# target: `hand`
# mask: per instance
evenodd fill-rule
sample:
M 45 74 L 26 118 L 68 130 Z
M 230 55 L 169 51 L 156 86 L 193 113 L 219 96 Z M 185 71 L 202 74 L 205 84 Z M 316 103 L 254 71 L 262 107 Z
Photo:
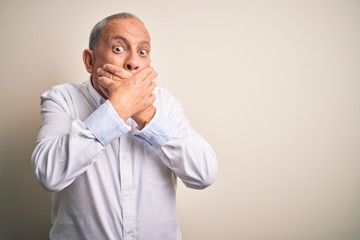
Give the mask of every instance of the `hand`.
M 153 111 L 152 118 L 155 112 L 152 106 L 155 100 L 155 95 L 152 93 L 157 84 L 153 81 L 158 74 L 150 67 L 145 68 L 135 74 L 130 73 L 124 69 L 106 63 L 103 67 L 97 70 L 99 85 L 107 96 L 110 102 L 120 117 L 125 121 L 131 117 L 138 116 L 137 119 L 142 119 L 147 116 L 152 114 L 148 114 Z
M 150 106 L 143 110 L 139 112 L 132 116 L 132 117 L 137 124 L 139 129 L 141 129 L 145 127 L 150 121 L 154 116 L 156 112 L 156 108 L 152 105 L 150 105 Z

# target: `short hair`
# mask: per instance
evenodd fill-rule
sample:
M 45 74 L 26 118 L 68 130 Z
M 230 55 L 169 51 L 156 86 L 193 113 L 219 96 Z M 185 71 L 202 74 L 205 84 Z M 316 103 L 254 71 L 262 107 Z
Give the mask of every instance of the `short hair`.
M 109 22 L 114 19 L 121 19 L 130 18 L 135 19 L 141 22 L 142 24 L 142 22 L 138 17 L 133 14 L 126 12 L 122 12 L 120 13 L 114 14 L 107 17 L 98 22 L 93 28 L 90 34 L 89 41 L 89 49 L 91 50 L 95 50 L 98 46 L 99 41 L 102 31 L 108 22 Z

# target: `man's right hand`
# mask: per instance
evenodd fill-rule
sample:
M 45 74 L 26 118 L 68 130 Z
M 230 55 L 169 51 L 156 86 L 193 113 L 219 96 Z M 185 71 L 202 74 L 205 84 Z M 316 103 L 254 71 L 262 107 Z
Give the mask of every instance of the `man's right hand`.
M 97 70 L 99 84 L 105 94 L 107 94 L 108 99 L 120 117 L 125 121 L 131 117 L 151 106 L 152 106 L 155 100 L 155 95 L 153 94 L 156 84 L 153 80 L 157 77 L 157 73 L 150 67 L 145 68 L 135 74 L 132 74 L 124 69 L 115 66 L 110 64 L 106 64 Z

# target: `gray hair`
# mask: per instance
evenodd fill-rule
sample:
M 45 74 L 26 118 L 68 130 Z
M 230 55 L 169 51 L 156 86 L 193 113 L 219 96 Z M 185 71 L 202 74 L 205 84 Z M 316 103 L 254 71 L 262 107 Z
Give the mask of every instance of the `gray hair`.
M 98 44 L 102 31 L 108 22 L 109 22 L 114 19 L 119 19 L 132 18 L 137 20 L 141 22 L 142 24 L 142 22 L 138 17 L 133 14 L 126 12 L 122 12 L 120 13 L 114 14 L 107 17 L 97 23 L 93 28 L 90 34 L 89 41 L 89 49 L 92 50 L 96 49 L 98 46 Z

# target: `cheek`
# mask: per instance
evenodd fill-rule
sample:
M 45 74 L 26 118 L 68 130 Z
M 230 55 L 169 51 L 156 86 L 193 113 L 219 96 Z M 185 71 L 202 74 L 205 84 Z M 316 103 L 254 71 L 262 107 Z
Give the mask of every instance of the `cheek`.
M 110 51 L 106 51 L 102 50 L 104 51 L 97 55 L 95 66 L 96 64 L 97 68 L 101 67 L 105 64 L 109 64 L 118 65 L 122 63 L 122 59 L 118 56 L 114 54 Z
M 116 54 L 109 54 L 103 59 L 103 63 L 102 67 L 105 63 L 107 64 L 111 64 L 121 68 L 124 66 L 125 61 L 125 57 L 124 55 Z
M 114 65 L 119 67 L 123 67 L 125 60 L 123 56 L 119 55 L 113 55 L 109 57 L 109 63 L 113 64 Z
M 149 67 L 151 66 L 151 59 L 149 58 L 145 59 L 142 61 L 142 68 Z

